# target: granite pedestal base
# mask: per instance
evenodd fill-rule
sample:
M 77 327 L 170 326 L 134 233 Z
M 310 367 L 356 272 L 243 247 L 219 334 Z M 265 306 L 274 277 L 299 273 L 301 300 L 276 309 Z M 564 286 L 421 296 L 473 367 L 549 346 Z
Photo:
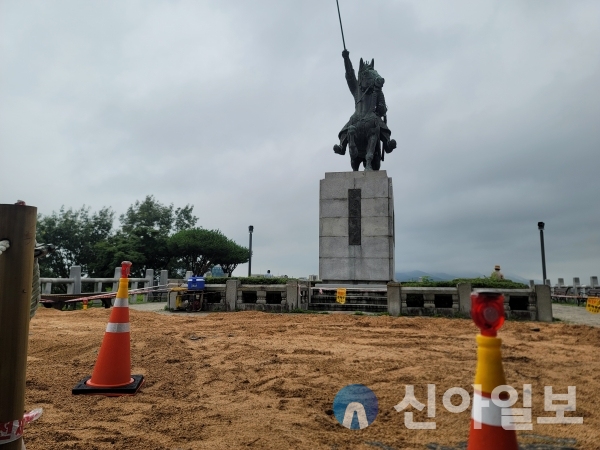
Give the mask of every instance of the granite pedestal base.
M 319 264 L 319 278 L 325 283 L 364 284 L 384 284 L 394 279 L 394 211 L 392 179 L 388 177 L 385 171 L 376 171 L 360 172 L 327 172 L 324 179 L 320 181 Z

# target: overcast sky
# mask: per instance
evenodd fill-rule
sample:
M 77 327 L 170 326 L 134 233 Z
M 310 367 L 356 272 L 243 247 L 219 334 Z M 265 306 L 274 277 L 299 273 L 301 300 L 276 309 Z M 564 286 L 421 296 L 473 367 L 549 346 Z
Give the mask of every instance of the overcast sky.
M 46 215 L 62 207 L 112 207 L 118 214 L 150 193 L 163 204 L 192 205 L 202 227 L 217 228 L 242 245 L 248 246 L 248 225 L 254 225 L 252 271 L 301 276 L 318 273 L 319 180 L 328 172 L 351 171 L 348 157 L 333 153 L 338 133 L 353 112 L 353 99 L 345 83 L 340 31 L 335 0 L 123 1 L 46 1 L 0 0 L 0 204 L 23 199 Z M 384 78 L 389 127 L 399 146 L 381 166 L 393 180 L 396 217 L 396 271 L 475 271 L 488 275 L 498 263 L 505 273 L 542 279 L 538 221 L 544 221 L 548 279 L 581 277 L 584 284 L 600 272 L 600 1 L 447 1 L 339 0 L 347 48 L 356 69 L 360 58 L 375 58 L 375 67 Z M 247 265 L 240 265 L 235 274 L 247 274 Z

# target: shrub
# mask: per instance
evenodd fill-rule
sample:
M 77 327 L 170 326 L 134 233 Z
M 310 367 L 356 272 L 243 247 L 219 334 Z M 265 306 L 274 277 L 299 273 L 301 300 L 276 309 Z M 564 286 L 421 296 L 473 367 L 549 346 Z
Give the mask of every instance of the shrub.
M 471 283 L 472 288 L 512 289 L 526 289 L 530 287 L 526 284 L 514 282 L 510 280 L 495 280 L 488 278 L 476 278 L 470 279 L 464 278 L 460 278 L 449 281 L 434 281 L 426 280 L 422 282 L 408 281 L 410 282 L 401 282 L 402 286 L 411 287 L 455 287 L 459 283 Z
M 263 285 L 282 284 L 286 284 L 290 280 L 295 280 L 291 278 L 263 277 L 205 277 L 205 284 L 225 284 L 227 280 L 236 279 L 240 280 L 241 284 L 248 285 Z

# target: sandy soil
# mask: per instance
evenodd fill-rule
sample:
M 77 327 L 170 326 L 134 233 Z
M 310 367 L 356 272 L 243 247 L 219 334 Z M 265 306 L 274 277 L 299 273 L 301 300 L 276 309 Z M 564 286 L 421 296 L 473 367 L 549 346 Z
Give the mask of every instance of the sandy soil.
M 471 392 L 476 360 L 475 328 L 470 320 L 456 319 L 345 315 L 275 314 L 253 312 L 217 313 L 202 317 L 192 315 L 131 311 L 132 373 L 145 375 L 146 383 L 135 397 L 72 396 L 73 385 L 92 372 L 110 311 L 99 307 L 86 311 L 63 311 L 41 308 L 31 323 L 28 363 L 26 408 L 44 407 L 44 415 L 25 429 L 27 450 L 82 449 L 377 449 L 425 449 L 430 442 L 451 446 L 467 440 L 471 410 L 451 414 L 442 405 L 442 394 L 455 385 Z M 568 438 L 562 442 L 579 449 L 600 449 L 600 328 L 578 325 L 507 322 L 501 332 L 507 382 L 519 389 L 519 408 L 523 383 L 533 384 L 533 431 L 518 432 L 520 442 L 552 442 L 549 437 Z M 380 411 L 374 423 L 364 430 L 349 430 L 340 425 L 332 414 L 332 400 L 344 385 L 362 383 L 376 392 Z M 404 385 L 413 383 L 417 399 L 426 404 L 426 384 L 437 384 L 437 430 L 408 430 L 404 425 L 404 415 L 392 408 L 404 398 Z M 584 425 L 537 425 L 535 418 L 552 414 L 544 411 L 544 385 L 553 385 L 555 392 L 566 393 L 568 385 L 577 385 L 577 411 L 566 415 L 584 417 Z M 427 421 L 426 413 L 411 409 L 417 421 Z

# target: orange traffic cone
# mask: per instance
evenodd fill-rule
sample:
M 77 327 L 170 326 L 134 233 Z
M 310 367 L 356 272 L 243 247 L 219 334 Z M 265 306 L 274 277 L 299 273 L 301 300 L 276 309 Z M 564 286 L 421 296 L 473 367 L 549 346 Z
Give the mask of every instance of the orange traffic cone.
M 125 261 L 122 265 L 119 287 L 97 360 L 91 377 L 87 377 L 78 383 L 72 390 L 72 394 L 98 394 L 110 396 L 135 395 L 144 381 L 144 377 L 140 375 L 131 375 L 129 310 L 128 301 L 128 278 L 131 262 Z
M 504 295 L 493 292 L 479 292 L 471 295 L 471 316 L 481 330 L 481 334 L 476 337 L 478 348 L 478 358 L 475 379 L 476 388 L 474 394 L 472 406 L 472 416 L 467 450 L 518 450 L 515 429 L 505 429 L 502 425 L 502 408 L 492 400 L 492 392 L 496 387 L 506 385 L 505 375 L 503 370 L 501 353 L 500 349 L 501 339 L 495 337 L 497 331 L 502 325 L 504 321 Z

